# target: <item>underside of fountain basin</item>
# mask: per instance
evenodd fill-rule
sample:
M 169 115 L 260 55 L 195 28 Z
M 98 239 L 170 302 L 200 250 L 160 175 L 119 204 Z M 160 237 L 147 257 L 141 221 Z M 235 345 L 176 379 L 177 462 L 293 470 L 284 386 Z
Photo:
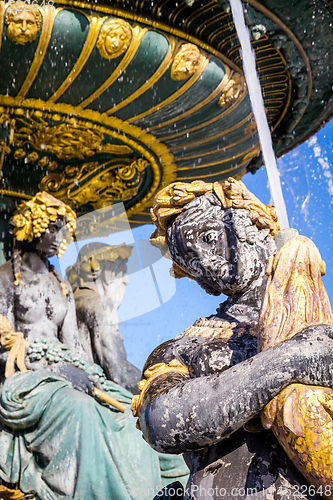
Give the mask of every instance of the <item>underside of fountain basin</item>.
M 20 200 L 32 197 L 38 189 L 43 189 L 73 207 L 78 215 L 123 201 L 131 224 L 149 223 L 149 208 L 157 191 L 164 185 L 176 180 L 188 182 L 197 179 L 214 181 L 256 170 L 262 163 L 257 133 L 243 72 L 239 43 L 228 1 L 120 0 L 100 3 L 63 0 L 34 1 L 32 5 L 27 2 L 0 2 L 0 133 L 2 178 L 0 189 L 2 214 L 9 214 Z M 278 157 L 306 139 L 331 117 L 333 109 L 333 2 L 324 0 L 250 0 L 244 4 L 246 22 L 249 28 L 275 151 Z

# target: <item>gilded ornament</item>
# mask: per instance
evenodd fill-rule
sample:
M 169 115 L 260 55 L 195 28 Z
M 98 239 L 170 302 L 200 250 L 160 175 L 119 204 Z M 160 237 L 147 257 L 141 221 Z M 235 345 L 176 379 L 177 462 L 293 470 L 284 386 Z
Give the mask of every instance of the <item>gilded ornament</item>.
M 27 160 L 29 162 L 34 162 L 38 160 L 39 158 L 39 156 L 37 152 L 33 152 L 28 155 Z
M 24 158 L 26 154 L 24 150 L 23 149 L 20 149 L 16 150 L 13 156 L 14 156 L 14 159 L 19 160 Z
M 78 126 L 75 127 L 64 123 L 59 125 L 38 130 L 31 135 L 27 142 L 40 151 L 46 150 L 47 152 L 55 154 L 58 158 L 67 160 L 72 159 L 83 159 L 94 155 L 96 151 L 100 146 L 104 136 L 98 132 Z
M 111 117 L 92 110 L 86 110 L 62 103 L 58 104 L 37 99 L 19 99 L 20 109 L 26 114 L 26 118 L 21 117 L 16 120 L 15 138 L 15 145 L 20 146 L 30 144 L 35 147 L 31 142 L 32 135 L 39 131 L 41 135 L 43 130 L 52 128 L 46 120 L 52 119 L 54 113 L 61 113 L 66 126 L 72 128 L 86 129 L 88 122 L 91 126 L 90 133 L 94 131 L 100 135 L 108 135 L 120 143 L 116 148 L 124 146 L 146 160 L 151 167 L 153 175 L 152 182 L 148 190 L 141 200 L 137 202 L 127 210 L 127 216 L 141 212 L 152 203 L 155 194 L 162 180 L 167 184 L 175 180 L 176 174 L 176 166 L 173 156 L 165 144 L 157 140 L 155 136 L 144 131 L 139 127 L 123 121 L 115 117 Z M 6 96 L 0 96 L 0 103 L 6 112 L 15 113 L 18 103 L 17 98 Z M 112 152 L 107 143 L 102 143 L 97 152 L 104 152 L 107 146 L 108 153 Z M 47 166 L 48 171 L 55 170 L 60 166 L 54 161 Z M 29 200 L 30 196 L 23 193 L 17 193 L 17 197 L 21 198 L 26 196 Z M 112 154 L 119 154 L 120 149 L 113 149 Z M 24 125 L 21 129 L 17 128 L 19 121 Z M 44 143 L 39 141 L 40 146 Z M 126 151 L 122 149 L 122 154 Z M 109 231 L 106 226 L 105 231 Z
M 48 165 L 49 164 L 49 160 L 47 156 L 42 157 L 39 161 L 38 164 L 38 165 L 44 167 Z
M 124 201 L 132 199 L 137 193 L 142 181 L 142 174 L 149 165 L 147 161 L 142 159 L 133 160 L 121 160 L 115 161 L 108 165 L 107 163 L 100 165 L 96 162 L 92 162 L 79 166 L 67 166 L 63 172 L 55 174 L 50 174 L 44 177 L 40 184 L 40 188 L 55 195 L 60 199 L 72 206 L 77 207 L 81 205 L 90 204 L 95 210 L 112 204 L 114 200 L 120 200 Z
M 36 5 L 30 5 L 24 2 L 19 1 L 10 4 L 6 12 L 5 22 L 7 26 L 7 35 L 10 40 L 17 45 L 24 45 L 32 42 L 36 39 L 41 23 L 41 13 Z
M 256 132 L 257 134 L 257 125 L 255 119 L 252 119 L 244 129 L 244 135 L 254 135 Z
M 49 169 L 47 170 L 53 171 L 57 169 L 58 167 L 58 166 L 57 162 L 53 161 L 54 162 L 50 162 L 47 168 Z
M 187 367 L 177 360 L 175 358 L 167 364 L 165 363 L 160 363 L 156 364 L 145 370 L 144 375 L 145 378 L 138 383 L 138 388 L 140 395 L 133 396 L 131 407 L 132 412 L 134 417 L 138 417 L 143 400 L 145 395 L 152 383 L 159 377 L 169 373 L 175 373 L 182 374 L 188 377 L 189 371 Z
M 180 49 L 177 53 L 174 59 L 171 69 L 171 78 L 174 80 L 182 80 L 186 79 L 194 74 L 198 69 L 202 59 L 202 55 L 199 48 L 196 45 L 188 43 L 189 44 L 183 44 Z
M 10 221 L 10 229 L 17 241 L 30 241 L 41 236 L 46 230 L 50 222 L 55 222 L 59 216 L 65 217 L 67 226 L 72 237 L 74 234 L 76 213 L 61 201 L 55 198 L 48 193 L 40 191 L 37 195 L 28 201 L 25 201 L 19 205 Z M 65 241 L 63 240 L 61 249 L 57 253 L 62 254 L 64 250 Z M 66 239 L 66 247 L 68 243 Z
M 94 130 L 90 122 L 82 123 L 62 123 L 58 125 L 49 126 L 48 122 L 40 117 L 39 123 L 30 118 L 29 126 L 27 128 L 28 123 L 19 119 L 25 126 L 20 128 L 16 128 L 14 132 L 15 142 L 20 145 L 29 144 L 40 151 L 46 151 L 55 155 L 60 159 L 70 160 L 71 159 L 81 159 L 92 156 L 96 153 L 121 154 L 126 154 L 133 153 L 133 149 L 126 145 L 119 145 L 107 143 L 101 144 L 104 139 L 104 134 L 99 131 Z M 34 152 L 29 155 L 28 161 L 36 161 L 38 158 L 38 154 Z M 45 155 L 41 166 L 45 166 L 49 161 Z
M 246 85 L 245 81 L 244 76 L 240 74 L 235 72 L 225 87 L 219 100 L 218 103 L 222 108 L 229 106 L 235 102 L 236 102 L 239 97 L 246 92 Z
M 0 124 L 4 124 L 10 121 L 11 118 L 10 114 L 6 113 L 4 113 L 4 109 L 1 113 L 0 118 Z
M 130 45 L 132 34 L 131 26 L 126 22 L 121 19 L 112 19 L 103 24 L 96 46 L 98 49 L 101 56 L 106 59 L 109 59 L 118 57 L 126 51 Z

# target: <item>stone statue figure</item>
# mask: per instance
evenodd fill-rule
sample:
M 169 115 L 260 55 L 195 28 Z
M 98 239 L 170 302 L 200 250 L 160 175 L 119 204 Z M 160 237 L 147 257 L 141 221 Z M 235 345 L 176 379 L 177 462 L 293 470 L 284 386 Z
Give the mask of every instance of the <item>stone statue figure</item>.
M 115 246 L 94 242 L 84 246 L 80 251 L 75 265 L 67 269 L 67 276 L 73 288 L 76 307 L 79 336 L 80 341 L 91 362 L 95 362 L 102 367 L 108 379 L 117 383 L 133 393 L 137 394 L 137 384 L 141 377 L 141 371 L 127 361 L 122 335 L 120 331 L 118 309 L 124 296 L 125 288 L 128 283 L 127 270 L 127 261 L 131 254 L 132 247 L 124 244 Z M 161 476 L 160 485 L 166 485 L 173 479 L 177 479 L 186 484 L 188 477 L 188 469 L 181 456 L 164 454 L 158 454 Z
M 118 309 L 124 296 L 125 288 L 128 283 L 127 270 L 127 262 L 133 247 L 124 245 L 111 246 L 100 243 L 89 243 L 82 248 L 75 265 L 67 269 L 67 276 L 73 288 L 76 307 L 79 335 L 81 343 L 91 362 L 95 362 L 102 367 L 108 379 L 113 381 L 124 387 L 133 393 L 137 393 L 137 387 L 141 374 L 140 370 L 127 361 L 125 349 L 123 343 L 123 338 L 120 331 Z
M 0 267 L 0 355 L 1 377 L 0 420 L 0 498 L 46 500 L 75 500 L 136 499 L 138 490 L 143 498 L 150 499 L 161 482 L 158 456 L 142 439 L 135 426 L 135 421 L 130 412 L 131 393 L 114 382 L 106 380 L 102 368 L 87 359 L 81 344 L 76 323 L 74 297 L 70 286 L 47 261 L 50 256 L 63 253 L 74 227 L 75 214 L 70 208 L 43 191 L 20 206 L 10 225 L 14 235 L 14 250 L 12 259 Z M 67 227 L 69 234 L 63 233 Z
M 190 184 L 175 183 L 163 189 L 155 198 L 152 216 L 157 228 L 150 241 L 173 260 L 173 272 L 176 277 L 188 276 L 213 295 L 225 294 L 228 298 L 210 318 L 200 318 L 180 335 L 156 348 L 147 360 L 139 386 L 140 394 L 133 398 L 132 409 L 145 438 L 155 450 L 171 453 L 183 453 L 190 470 L 190 478 L 185 490 L 185 499 L 197 500 L 225 498 L 257 499 L 316 498 L 325 491 L 311 490 L 295 460 L 293 464 L 270 430 L 264 430 L 259 415 L 275 397 L 293 383 L 332 388 L 332 359 L 333 333 L 330 309 L 323 315 L 313 316 L 312 326 L 303 329 L 308 323 L 300 322 L 293 334 L 270 348 L 257 352 L 258 323 L 267 283 L 266 266 L 276 251 L 273 236 L 279 228 L 274 207 L 264 205 L 248 191 L 242 182 L 229 178 L 226 182 L 213 184 L 197 181 Z M 283 407 L 283 401 L 278 401 L 269 423 L 264 427 L 274 427 Z M 287 433 L 282 427 L 279 437 L 281 444 Z M 268 319 L 270 310 L 268 305 L 263 323 Z M 183 498 L 177 488 L 175 499 Z M 290 458 L 295 450 L 290 442 Z M 300 294 L 300 308 L 305 295 Z M 305 405 L 302 411 L 306 413 L 310 407 Z M 170 498 L 172 493 L 165 493 L 165 498 Z

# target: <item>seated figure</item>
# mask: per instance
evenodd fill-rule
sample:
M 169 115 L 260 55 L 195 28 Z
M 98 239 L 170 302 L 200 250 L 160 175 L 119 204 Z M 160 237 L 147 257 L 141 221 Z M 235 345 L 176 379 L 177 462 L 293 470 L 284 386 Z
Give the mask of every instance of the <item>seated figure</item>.
M 214 295 L 225 294 L 228 298 L 211 317 L 199 319 L 179 336 L 157 347 L 148 358 L 144 368 L 144 376 L 139 385 L 140 395 L 133 397 L 132 408 L 145 438 L 155 450 L 171 453 L 184 453 L 190 469 L 190 478 L 185 490 L 185 499 L 202 500 L 224 498 L 256 499 L 317 498 L 325 491 L 309 490 L 309 485 L 298 469 L 289 459 L 270 430 L 264 430 L 259 415 L 268 403 L 292 382 L 331 387 L 333 332 L 330 315 L 318 319 L 308 328 L 300 324 L 301 333 L 257 354 L 258 321 L 267 283 L 266 264 L 276 251 L 273 235 L 279 229 L 274 207 L 264 205 L 246 189 L 243 183 L 230 178 L 226 182 L 210 184 L 200 181 L 189 184 L 175 183 L 163 189 L 155 198 L 152 216 L 157 228 L 150 241 L 173 259 L 173 272 L 176 277 L 186 276 L 197 281 L 207 292 Z
M 14 237 L 14 250 L 12 259 L 0 267 L 0 326 L 1 348 L 0 356 L 1 378 L 0 421 L 0 498 L 47 500 L 120 500 L 124 498 L 136 499 L 139 490 L 142 498 L 150 499 L 161 483 L 158 455 L 141 438 L 129 409 L 132 394 L 119 385 L 107 380 L 101 368 L 89 362 L 81 345 L 76 323 L 74 296 L 70 286 L 49 263 L 48 258 L 65 250 L 67 237 L 61 235 L 66 226 L 73 232 L 75 214 L 70 208 L 46 193 L 38 193 L 33 199 L 22 204 L 10 222 Z

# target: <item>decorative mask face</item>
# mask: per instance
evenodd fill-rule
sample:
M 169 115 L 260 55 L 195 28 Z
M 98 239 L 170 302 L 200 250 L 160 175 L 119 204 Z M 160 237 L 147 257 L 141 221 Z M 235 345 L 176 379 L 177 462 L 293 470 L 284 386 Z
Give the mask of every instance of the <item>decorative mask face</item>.
M 41 23 L 41 15 L 39 11 L 25 4 L 23 8 L 20 2 L 19 5 L 13 4 L 7 9 L 6 18 L 6 23 L 8 26 L 7 31 L 7 35 L 10 40 L 17 45 L 24 45 L 35 40 Z
M 120 19 L 116 19 L 106 22 L 103 26 L 97 43 L 97 47 L 102 57 L 108 59 L 115 58 L 119 56 L 125 52 L 128 48 L 131 40 L 131 29 L 130 25 L 126 22 Z
M 195 73 L 199 66 L 202 58 L 199 48 L 195 45 L 191 44 L 183 44 L 180 49 L 176 55 L 171 69 L 171 78 L 174 80 L 182 80 L 187 78 L 191 76 Z
M 216 291 L 229 296 L 236 295 L 247 290 L 253 281 L 259 278 L 264 272 L 267 257 L 274 252 L 274 243 L 267 230 L 260 230 L 251 222 L 248 210 L 236 209 L 224 209 L 213 194 L 200 197 L 188 204 L 185 211 L 178 217 L 168 230 L 169 249 L 172 259 L 192 276 Z

